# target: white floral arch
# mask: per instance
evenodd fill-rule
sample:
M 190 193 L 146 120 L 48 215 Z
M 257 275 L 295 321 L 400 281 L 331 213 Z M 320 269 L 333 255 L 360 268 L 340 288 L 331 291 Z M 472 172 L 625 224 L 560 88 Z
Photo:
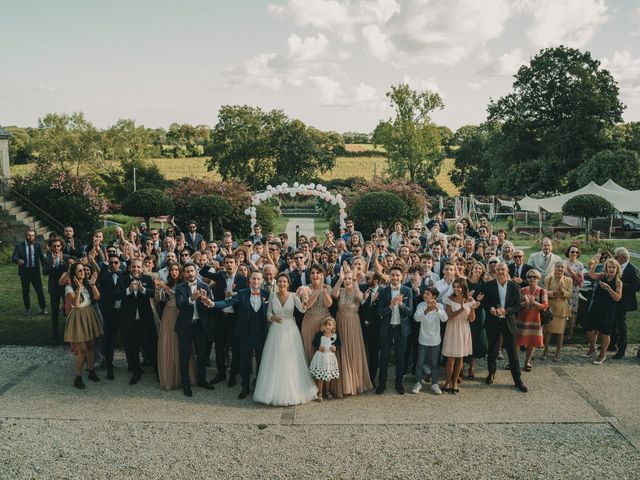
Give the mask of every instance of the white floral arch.
M 305 196 L 314 196 L 319 198 L 339 207 L 339 216 L 340 228 L 345 228 L 347 215 L 345 210 L 346 205 L 341 194 L 334 194 L 326 189 L 326 187 L 320 184 L 311 183 L 307 185 L 296 182 L 290 187 L 286 182 L 276 186 L 268 185 L 266 190 L 261 192 L 255 193 L 252 197 L 252 207 L 245 209 L 244 213 L 251 218 L 251 230 L 257 222 L 256 219 L 256 206 L 257 206 L 275 196 L 289 194 L 292 198 L 298 195 Z

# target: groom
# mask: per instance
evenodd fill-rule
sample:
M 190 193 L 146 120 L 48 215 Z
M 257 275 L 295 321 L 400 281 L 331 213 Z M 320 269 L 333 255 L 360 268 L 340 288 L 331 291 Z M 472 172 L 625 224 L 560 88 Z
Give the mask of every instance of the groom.
M 216 301 L 213 306 L 217 309 L 222 309 L 233 306 L 237 313 L 237 317 L 234 330 L 234 334 L 236 338 L 236 344 L 239 348 L 239 360 L 242 379 L 242 390 L 237 398 L 244 399 L 250 392 L 250 380 L 252 355 L 255 351 L 258 373 L 263 349 L 268 327 L 267 318 L 267 309 L 269 297 L 269 292 L 261 288 L 263 280 L 261 272 L 253 272 L 249 280 L 249 288 L 241 290 L 235 296 L 223 301 Z

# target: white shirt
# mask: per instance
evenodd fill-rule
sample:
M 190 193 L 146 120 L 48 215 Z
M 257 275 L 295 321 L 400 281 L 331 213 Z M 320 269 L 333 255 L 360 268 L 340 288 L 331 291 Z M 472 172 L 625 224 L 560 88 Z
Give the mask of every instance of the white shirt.
M 425 286 L 429 286 L 432 281 L 434 286 L 440 279 L 439 275 L 433 272 L 428 272 L 430 273 L 425 273 L 424 277 L 423 282 Z
M 28 244 L 25 240 L 27 257 L 26 266 L 27 268 L 34 267 L 35 259 L 34 245 L 32 244 Z
M 453 281 L 450 283 L 443 278 L 435 283 L 435 288 L 439 291 L 438 302 L 442 303 L 444 299 L 449 297 L 453 292 L 452 285 Z
M 507 290 L 508 286 L 508 281 L 506 281 L 503 286 L 497 280 L 497 284 L 500 302 L 500 306 L 504 308 L 505 307 Z M 500 318 L 505 318 L 501 316 Z
M 414 315 L 414 319 L 416 322 L 420 322 L 420 328 L 418 341 L 420 345 L 431 346 L 435 346 L 441 344 L 440 331 L 440 322 L 447 322 L 447 315 L 442 304 L 437 303 L 437 310 L 429 312 L 425 312 L 428 306 L 427 302 L 421 302 L 417 307 Z
M 226 292 L 233 292 L 233 286 L 235 279 L 236 274 L 232 275 L 228 275 L 227 273 L 226 284 Z M 222 310 L 223 312 L 228 313 L 233 313 L 234 311 L 233 307 L 227 307 Z
M 260 291 L 254 292 L 252 289 L 251 293 L 250 300 L 252 307 L 256 313 L 257 312 L 258 312 L 262 304 L 261 295 L 260 296 Z
M 137 297 L 139 292 L 143 294 L 147 293 L 142 283 L 140 278 L 131 277 L 132 281 L 137 280 L 138 280 L 140 288 L 140 290 L 133 291 L 134 297 L 138 298 Z M 139 310 L 140 309 L 136 308 L 136 320 L 140 320 Z M 130 289 L 130 287 L 129 286 L 126 290 L 126 295 L 130 295 L 132 293 Z
M 629 263 L 629 260 L 628 260 L 623 264 L 621 264 L 621 269 L 620 273 L 622 274 L 624 271 L 626 267 Z
M 392 309 L 391 319 L 390 321 L 390 325 L 401 325 L 401 318 L 399 310 L 399 305 L 395 305 Z M 393 299 L 399 295 L 401 290 L 400 286 L 396 287 L 398 288 L 391 287 L 391 299 Z
M 192 323 L 194 323 L 198 320 L 200 319 L 198 311 L 197 306 L 193 300 L 190 295 L 189 300 L 189 304 L 193 306 L 193 310 Z M 188 284 L 191 296 L 196 290 L 197 288 L 197 281 Z

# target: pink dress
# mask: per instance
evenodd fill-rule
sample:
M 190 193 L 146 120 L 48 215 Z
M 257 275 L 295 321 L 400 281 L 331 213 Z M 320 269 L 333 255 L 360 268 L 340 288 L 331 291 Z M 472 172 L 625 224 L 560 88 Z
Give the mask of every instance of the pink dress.
M 467 356 L 472 354 L 472 339 L 470 325 L 468 319 L 473 302 L 469 302 L 462 305 L 446 297 L 444 304 L 450 306 L 452 311 L 454 312 L 464 308 L 463 312 L 455 317 L 448 320 L 442 346 L 442 355 L 448 357 L 454 357 L 458 358 Z

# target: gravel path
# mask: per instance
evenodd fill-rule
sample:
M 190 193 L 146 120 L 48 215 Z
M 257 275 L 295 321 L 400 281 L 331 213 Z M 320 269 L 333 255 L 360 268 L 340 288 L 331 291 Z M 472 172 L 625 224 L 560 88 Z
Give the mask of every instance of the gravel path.
M 371 394 L 290 408 L 267 407 L 236 398 L 238 390 L 219 385 L 213 393 L 195 388 L 193 399 L 186 399 L 179 391 L 161 392 L 151 376 L 144 376 L 141 384 L 129 387 L 122 352 L 117 355 L 116 381 L 89 385 L 85 392 L 71 388 L 72 356 L 61 347 L 0 347 L 0 479 L 151 478 L 315 478 L 323 476 L 338 478 L 536 478 L 637 478 L 640 461 L 640 413 L 637 408 L 640 395 L 640 361 L 632 357 L 595 368 L 580 356 L 582 348 L 568 347 L 561 364 L 536 359 L 534 371 L 524 377 L 532 390 L 524 396 L 511 386 L 509 371 L 499 370 L 494 387 L 486 387 L 481 380 L 463 382 L 460 396 L 420 394 L 401 397 L 389 390 L 381 396 Z

